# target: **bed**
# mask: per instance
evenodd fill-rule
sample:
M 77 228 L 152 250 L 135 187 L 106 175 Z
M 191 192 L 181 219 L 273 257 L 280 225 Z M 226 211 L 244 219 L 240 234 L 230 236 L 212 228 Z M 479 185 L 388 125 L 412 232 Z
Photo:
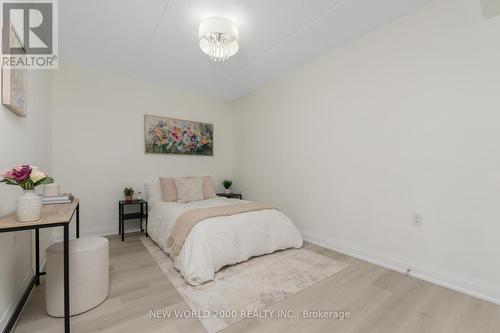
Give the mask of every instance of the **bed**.
M 258 211 L 247 212 L 229 216 L 219 216 L 206 219 L 194 226 L 185 241 L 179 255 L 173 257 L 174 266 L 188 283 L 195 286 L 213 280 L 216 272 L 225 266 L 239 263 L 247 260 L 252 257 L 271 253 L 280 250 L 302 247 L 303 243 L 302 237 L 291 220 L 277 209 L 266 209 Z M 178 217 L 183 213 L 192 209 L 214 207 L 241 203 L 245 201 L 220 197 L 187 203 L 167 202 L 162 202 L 159 182 L 151 182 L 146 184 L 146 193 L 149 203 L 149 210 L 148 231 L 151 238 L 164 252 L 170 255 L 167 240 Z

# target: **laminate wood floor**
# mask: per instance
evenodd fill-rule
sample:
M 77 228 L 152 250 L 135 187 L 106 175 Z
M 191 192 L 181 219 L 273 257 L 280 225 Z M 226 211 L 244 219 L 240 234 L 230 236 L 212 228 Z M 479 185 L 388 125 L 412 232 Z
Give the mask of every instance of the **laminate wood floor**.
M 287 298 L 272 307 L 276 310 L 292 310 L 298 313 L 304 310 L 349 311 L 351 318 L 342 320 L 322 319 L 245 319 L 221 331 L 222 333 L 245 332 L 344 332 L 361 333 L 370 332 L 390 333 L 394 332 L 415 333 L 433 332 L 442 333 L 500 332 L 500 306 L 441 287 L 311 244 L 306 243 L 305 247 L 315 252 L 349 264 L 349 268 Z M 206 332 L 197 319 L 150 319 L 150 310 L 166 308 L 184 310 L 190 310 L 179 294 L 162 272 L 139 239 L 140 234 L 128 235 L 123 243 L 116 237 L 110 237 L 110 294 L 108 299 L 97 308 L 71 318 L 72 332 L 183 332 L 187 333 Z M 24 309 L 14 332 L 63 332 L 63 319 L 50 318 L 45 311 L 43 278 L 41 286 L 35 288 Z

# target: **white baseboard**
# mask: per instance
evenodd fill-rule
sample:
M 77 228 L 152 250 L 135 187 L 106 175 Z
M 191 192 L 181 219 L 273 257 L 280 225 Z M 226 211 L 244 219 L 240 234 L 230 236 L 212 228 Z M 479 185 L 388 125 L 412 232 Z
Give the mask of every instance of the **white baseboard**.
M 299 228 L 305 240 L 309 242 L 359 259 L 395 271 L 406 274 L 410 267 L 410 276 L 453 290 L 500 305 L 500 290 L 496 290 L 463 280 L 463 279 L 451 277 L 441 273 L 417 267 L 401 261 L 381 256 L 352 248 L 328 237 L 309 232 L 303 228 Z
M 9 300 L 9 308 L 5 311 L 0 320 L 0 332 L 4 331 L 7 324 L 13 314 L 18 303 L 33 277 L 33 272 L 30 272 L 22 285 L 22 287 L 19 291 L 19 292 L 16 296 Z

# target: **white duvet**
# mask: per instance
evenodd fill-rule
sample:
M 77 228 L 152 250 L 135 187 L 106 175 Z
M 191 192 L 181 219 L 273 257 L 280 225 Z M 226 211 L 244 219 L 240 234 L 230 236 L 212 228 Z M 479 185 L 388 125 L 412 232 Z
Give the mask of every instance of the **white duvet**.
M 195 225 L 186 240 L 179 256 L 175 257 L 174 265 L 188 283 L 192 285 L 199 285 L 205 282 L 213 280 L 216 272 L 225 266 L 245 261 L 251 257 L 271 253 L 275 251 L 290 248 L 300 248 L 303 244 L 302 237 L 290 219 L 277 210 L 272 209 L 243 213 L 237 215 L 209 218 Z M 168 254 L 166 243 L 177 217 L 182 213 L 191 209 L 242 203 L 241 200 L 218 197 L 211 199 L 189 203 L 179 203 L 158 201 L 150 203 L 148 230 L 150 237 Z

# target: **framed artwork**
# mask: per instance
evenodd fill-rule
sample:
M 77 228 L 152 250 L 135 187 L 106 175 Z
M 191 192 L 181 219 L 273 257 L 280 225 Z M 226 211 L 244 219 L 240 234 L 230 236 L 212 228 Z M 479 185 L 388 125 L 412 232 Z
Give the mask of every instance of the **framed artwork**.
M 27 68 L 12 68 L 2 67 L 2 104 L 20 117 L 26 117 L 27 111 Z M 13 47 L 23 47 L 19 37 L 15 30 L 13 24 L 10 27 L 9 39 L 10 37 L 9 44 Z
M 213 124 L 204 123 L 156 116 L 149 115 L 145 115 L 144 119 L 145 123 L 145 153 L 179 154 L 196 155 L 213 155 Z

